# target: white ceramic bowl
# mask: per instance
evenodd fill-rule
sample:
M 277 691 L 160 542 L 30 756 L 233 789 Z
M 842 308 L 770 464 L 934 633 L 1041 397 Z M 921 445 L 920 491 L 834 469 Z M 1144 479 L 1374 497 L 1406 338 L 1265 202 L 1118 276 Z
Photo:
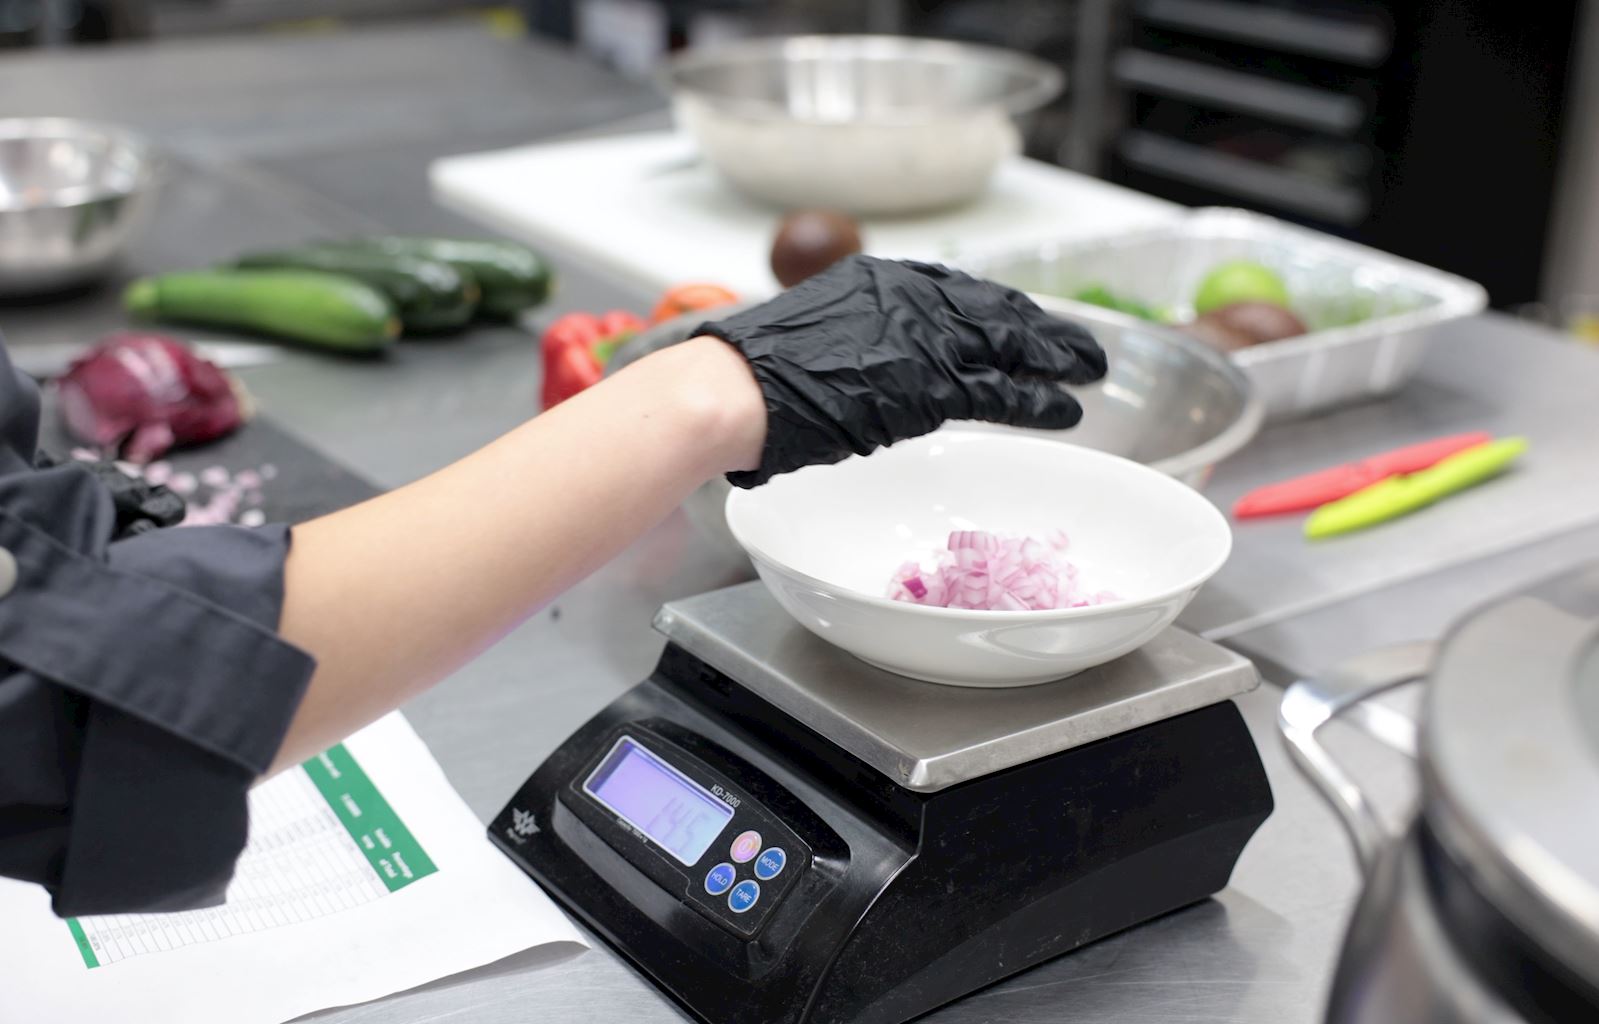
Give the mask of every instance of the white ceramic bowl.
M 930 682 L 981 687 L 1022 686 L 1062 678 L 1129 653 L 1165 629 L 1230 555 L 1231 533 L 1226 518 L 1196 491 L 1156 470 L 1120 457 L 1036 437 L 946 428 L 935 433 L 832 466 L 806 468 L 751 491 L 733 491 L 726 504 L 727 525 L 778 602 L 809 630 L 880 668 Z M 1078 566 L 1089 590 L 1113 590 L 1123 600 L 1101 606 L 1048 611 L 995 612 L 927 607 L 886 599 L 887 582 L 903 561 L 927 559 L 958 528 L 1040 537 L 1062 528 L 1072 541 L 1066 557 Z

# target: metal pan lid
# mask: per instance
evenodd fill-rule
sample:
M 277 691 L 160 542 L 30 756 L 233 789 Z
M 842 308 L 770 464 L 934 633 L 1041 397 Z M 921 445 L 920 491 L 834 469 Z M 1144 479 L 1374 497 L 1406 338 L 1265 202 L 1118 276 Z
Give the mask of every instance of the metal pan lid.
M 1591 981 L 1599 974 L 1599 568 L 1597 564 L 1554 579 L 1483 610 L 1461 624 L 1445 640 L 1433 672 L 1422 739 L 1425 816 L 1439 838 L 1498 909 L 1551 954 Z

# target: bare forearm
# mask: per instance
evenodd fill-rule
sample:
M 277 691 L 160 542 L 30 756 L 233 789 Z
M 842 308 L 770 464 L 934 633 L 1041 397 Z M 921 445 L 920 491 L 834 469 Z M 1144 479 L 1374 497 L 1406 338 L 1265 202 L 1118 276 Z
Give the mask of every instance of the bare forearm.
M 650 357 L 438 473 L 387 495 L 296 528 L 287 570 L 281 634 L 317 657 L 319 667 L 276 761 L 279 768 L 314 754 L 442 678 L 657 523 L 691 490 L 713 475 L 754 464 L 765 429 L 760 394 L 740 356 L 718 340 L 699 339 Z

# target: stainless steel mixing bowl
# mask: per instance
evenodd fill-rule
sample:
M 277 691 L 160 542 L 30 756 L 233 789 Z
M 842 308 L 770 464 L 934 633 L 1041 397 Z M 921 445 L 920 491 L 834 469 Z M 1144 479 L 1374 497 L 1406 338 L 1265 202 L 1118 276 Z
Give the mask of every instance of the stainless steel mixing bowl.
M 121 251 L 146 214 L 153 200 L 159 176 L 155 156 L 144 141 L 128 131 L 112 126 L 59 118 L 0 119 L 0 295 L 36 292 L 82 283 L 103 271 Z
M 1263 421 L 1264 407 L 1244 373 L 1227 358 L 1202 343 L 1171 331 L 1152 331 L 1090 316 L 1072 317 L 1089 327 L 1108 355 L 1109 371 L 1105 381 L 1073 391 L 1086 410 L 1081 424 L 1071 431 L 1023 431 L 1120 455 L 1151 466 L 1196 488 L 1202 488 L 1215 464 L 1238 451 L 1253 438 Z M 736 557 L 743 557 L 726 524 L 723 509 L 730 486 L 720 477 L 698 488 L 683 504 L 685 514 L 715 545 Z M 700 323 L 741 307 L 685 316 L 653 327 L 616 352 L 606 369 L 609 375 L 653 351 L 685 340 Z M 1018 428 L 963 423 L 963 428 L 1013 431 Z
M 740 41 L 684 52 L 664 72 L 679 125 L 695 137 L 706 159 L 740 190 L 783 208 L 824 207 L 861 215 L 897 214 L 948 206 L 970 199 L 985 186 L 1000 161 L 1020 148 L 1015 118 L 1048 102 L 1063 88 L 1061 70 L 1027 55 L 991 47 L 891 36 L 802 36 Z

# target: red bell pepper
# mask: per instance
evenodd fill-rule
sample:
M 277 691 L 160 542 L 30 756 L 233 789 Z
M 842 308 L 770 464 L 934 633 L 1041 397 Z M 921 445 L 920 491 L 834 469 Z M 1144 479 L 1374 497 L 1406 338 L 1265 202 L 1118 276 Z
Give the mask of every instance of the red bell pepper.
M 585 312 L 571 313 L 557 319 L 547 330 L 541 340 L 541 354 L 543 363 L 542 406 L 547 410 L 598 382 L 602 378 L 605 364 L 616 348 L 646 326 L 640 318 L 626 311 L 614 310 L 599 316 Z

